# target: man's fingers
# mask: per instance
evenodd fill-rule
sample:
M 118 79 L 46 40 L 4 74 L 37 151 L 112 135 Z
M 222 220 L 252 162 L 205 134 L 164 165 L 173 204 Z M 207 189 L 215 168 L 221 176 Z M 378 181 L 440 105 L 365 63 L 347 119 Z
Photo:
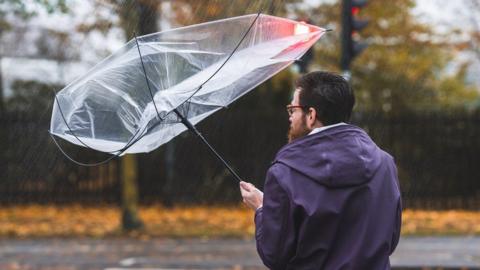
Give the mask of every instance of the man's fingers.
M 252 184 L 248 182 L 241 181 L 240 184 L 241 187 L 246 190 L 250 192 L 254 191 L 255 189 L 256 191 L 256 187 Z
M 251 191 L 251 189 L 249 185 L 249 183 L 241 181 L 240 183 L 240 187 L 245 190 L 249 192 Z

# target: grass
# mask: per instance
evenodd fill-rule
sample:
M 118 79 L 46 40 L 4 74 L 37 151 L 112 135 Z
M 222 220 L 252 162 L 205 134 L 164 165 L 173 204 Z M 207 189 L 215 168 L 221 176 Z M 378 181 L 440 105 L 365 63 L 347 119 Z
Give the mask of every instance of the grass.
M 65 206 L 23 205 L 25 206 L 6 206 L 0 207 L 0 238 L 12 237 L 19 238 L 46 237 L 92 237 L 97 238 L 130 236 L 141 238 L 164 237 L 204 237 L 209 238 L 224 237 L 250 238 L 254 235 L 253 212 L 244 206 L 232 207 L 213 206 L 209 207 L 185 207 L 165 208 L 161 206 L 144 206 L 139 209 L 139 214 L 145 225 L 143 229 L 127 233 L 120 230 L 120 209 L 113 206 L 83 206 L 79 205 Z M 450 211 L 405 210 L 403 214 L 402 235 L 480 235 L 480 212 L 458 210 Z

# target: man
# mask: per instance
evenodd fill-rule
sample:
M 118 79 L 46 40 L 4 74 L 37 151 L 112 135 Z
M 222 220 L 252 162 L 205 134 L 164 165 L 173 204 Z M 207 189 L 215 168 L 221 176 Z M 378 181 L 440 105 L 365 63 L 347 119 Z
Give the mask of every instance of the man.
M 389 256 L 394 250 L 399 240 L 401 220 L 401 202 L 396 168 L 392 157 L 377 146 L 362 129 L 345 123 L 349 120 L 355 102 L 354 95 L 348 83 L 340 76 L 325 72 L 312 72 L 301 77 L 297 82 L 292 102 L 287 107 L 290 118 L 289 143 L 280 150 L 267 173 L 264 189 L 264 195 L 250 183 L 241 182 L 240 187 L 244 202 L 255 211 L 256 241 L 258 253 L 266 266 L 272 269 L 330 269 L 381 270 L 390 269 Z

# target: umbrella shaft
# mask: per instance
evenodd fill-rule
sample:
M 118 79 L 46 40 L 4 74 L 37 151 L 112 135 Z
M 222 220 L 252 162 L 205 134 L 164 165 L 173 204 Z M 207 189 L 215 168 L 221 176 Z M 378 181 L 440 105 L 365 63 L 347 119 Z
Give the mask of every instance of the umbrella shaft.
M 176 109 L 174 109 L 174 111 L 181 120 L 182 123 L 190 130 L 202 140 L 213 153 L 223 164 L 236 179 L 239 182 L 243 180 L 240 177 L 231 167 L 220 155 L 209 143 L 203 136 L 189 120 L 185 117 Z

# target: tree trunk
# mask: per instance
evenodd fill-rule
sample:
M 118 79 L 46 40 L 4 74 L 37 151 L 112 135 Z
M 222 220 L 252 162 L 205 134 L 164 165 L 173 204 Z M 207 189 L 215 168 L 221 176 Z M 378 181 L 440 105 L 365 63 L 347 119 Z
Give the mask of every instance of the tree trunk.
M 142 227 L 143 223 L 140 219 L 138 215 L 138 171 L 137 160 L 135 156 L 131 155 L 124 155 L 121 160 L 122 200 L 122 228 L 127 231 L 137 229 Z
M 174 191 L 174 184 L 175 172 L 174 168 L 175 164 L 175 143 L 172 141 L 165 145 L 165 151 L 164 156 L 166 173 L 165 174 L 165 180 L 163 188 L 163 192 L 164 196 L 163 201 L 164 206 L 168 208 L 173 207 L 174 201 L 174 194 L 172 194 Z
M 0 57 L 0 115 L 3 115 L 4 111 L 4 94 L 3 87 L 2 70 L 2 60 L 3 60 L 1 56 Z
M 143 223 L 138 214 L 138 169 L 137 158 L 132 155 L 124 155 L 121 160 L 122 194 L 122 228 L 127 231 L 137 229 L 142 227 Z M 152 0 L 148 1 L 135 1 L 128 5 L 124 5 L 124 9 L 121 14 L 123 22 L 124 30 L 128 39 L 133 38 L 133 29 L 130 28 L 132 21 L 136 22 L 136 26 L 138 35 L 143 35 L 155 32 L 157 31 L 157 22 L 159 17 L 158 8 L 161 2 L 161 1 Z
M 159 3 L 162 1 L 151 0 L 149 1 L 141 1 L 137 2 L 137 11 L 139 15 L 138 20 L 138 31 L 140 35 L 144 35 L 157 32 L 159 30 L 157 24 L 159 17 L 158 13 L 159 9 Z

